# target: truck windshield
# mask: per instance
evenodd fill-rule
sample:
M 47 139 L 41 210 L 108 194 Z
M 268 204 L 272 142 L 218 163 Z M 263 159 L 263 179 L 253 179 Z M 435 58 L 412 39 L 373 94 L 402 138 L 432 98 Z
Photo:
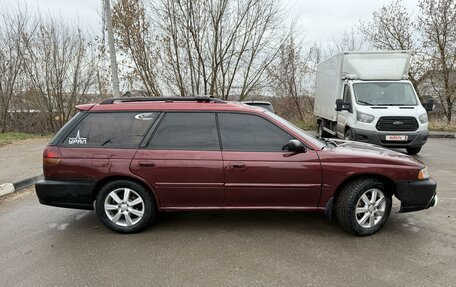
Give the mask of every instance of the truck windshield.
M 412 86 L 408 83 L 375 82 L 371 82 L 369 83 L 357 83 L 353 84 L 354 92 L 357 103 L 361 105 L 378 106 L 404 106 L 417 105 L 418 103 Z

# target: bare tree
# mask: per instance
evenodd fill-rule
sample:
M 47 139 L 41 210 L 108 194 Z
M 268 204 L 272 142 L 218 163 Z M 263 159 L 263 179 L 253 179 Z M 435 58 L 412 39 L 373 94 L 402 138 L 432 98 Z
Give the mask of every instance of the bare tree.
M 442 105 L 444 114 L 450 124 L 453 114 L 454 105 L 456 98 L 456 0 L 421 0 L 419 4 L 421 14 L 419 21 L 423 38 L 423 46 L 430 59 L 431 69 L 431 81 L 435 91 Z
M 24 43 L 27 39 L 27 37 L 30 20 L 30 16 L 27 9 L 17 9 L 17 11 L 3 11 L 0 15 L 0 106 L 1 110 L 0 111 L 1 132 L 5 133 L 8 121 L 8 110 L 10 109 L 12 101 L 14 95 L 20 92 L 20 86 L 23 82 L 22 74 L 23 68 L 23 60 L 22 53 L 24 49 Z
M 132 61 L 134 65 L 133 74 L 139 76 L 143 84 L 146 91 L 153 96 L 161 96 L 162 92 L 158 81 L 157 72 L 158 55 L 155 49 L 155 38 L 149 22 L 146 18 L 146 10 L 141 0 L 120 0 L 115 4 L 113 14 L 113 23 L 117 41 L 119 47 L 128 57 L 122 61 Z
M 40 19 L 37 32 L 31 40 L 27 43 L 24 64 L 29 82 L 30 88 L 34 90 L 37 95 L 36 103 L 42 111 L 46 111 L 50 128 L 54 130 L 62 126 L 74 114 L 74 106 L 82 102 L 84 98 L 95 83 L 95 55 L 91 50 L 83 33 L 79 30 L 64 24 L 62 22 L 52 18 Z M 58 120 L 55 122 L 56 115 Z
M 385 50 L 411 50 L 415 51 L 419 48 L 416 25 L 410 14 L 404 5 L 402 0 L 396 0 L 374 12 L 372 15 L 372 21 L 368 22 L 360 22 L 359 29 L 364 36 L 375 48 Z M 425 66 L 427 62 L 424 54 L 418 53 L 413 57 L 409 71 L 409 78 L 420 97 L 420 91 L 418 87 L 426 70 Z
M 402 3 L 402 0 L 397 0 L 387 5 L 384 6 L 377 11 L 373 12 L 372 17 L 372 21 L 368 22 L 360 22 L 359 29 L 366 39 L 370 41 L 375 48 L 393 50 L 397 49 L 402 50 L 413 50 L 416 46 L 414 26 L 411 17 L 406 8 Z
M 346 30 L 341 34 L 337 37 L 333 38 L 333 43 L 331 49 L 333 52 L 330 54 L 334 54 L 335 52 L 352 51 L 358 51 L 363 49 L 367 46 L 357 31 L 353 28 L 349 30 Z
M 307 63 L 302 57 L 303 51 L 301 44 L 296 42 L 293 31 L 290 31 L 287 40 L 280 48 L 278 60 L 268 68 L 268 74 L 271 80 L 270 83 L 273 88 L 273 93 L 277 96 L 291 98 L 300 121 L 304 121 L 303 100 L 305 95 L 309 95 L 305 88 L 305 81 L 306 75 L 309 71 Z M 306 111 L 313 110 L 314 109 L 310 109 Z
M 161 82 L 167 91 L 181 96 L 202 94 L 211 95 L 227 99 L 231 95 L 242 100 L 250 93 L 257 91 L 265 85 L 267 67 L 277 57 L 278 49 L 284 37 L 281 32 L 281 9 L 275 0 L 148 0 L 148 6 L 144 6 L 140 0 L 120 0 L 115 6 L 114 15 L 117 38 L 123 50 L 135 65 L 135 69 L 150 94 L 159 95 L 165 93 L 158 87 Z

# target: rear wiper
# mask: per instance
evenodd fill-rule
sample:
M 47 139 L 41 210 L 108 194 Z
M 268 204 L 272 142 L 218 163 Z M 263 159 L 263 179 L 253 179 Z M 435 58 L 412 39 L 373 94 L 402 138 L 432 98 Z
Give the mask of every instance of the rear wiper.
M 109 139 L 102 143 L 101 146 L 103 146 L 109 143 L 112 143 L 111 139 L 112 141 L 112 138 L 109 138 Z

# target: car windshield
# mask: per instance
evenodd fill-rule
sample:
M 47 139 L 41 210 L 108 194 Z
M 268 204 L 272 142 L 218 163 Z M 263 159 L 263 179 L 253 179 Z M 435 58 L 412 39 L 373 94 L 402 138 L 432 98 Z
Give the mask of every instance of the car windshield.
M 355 97 L 358 104 L 372 106 L 409 106 L 418 104 L 413 87 L 408 83 L 377 82 L 371 82 L 369 83 L 356 83 L 353 85 Z
M 279 116 L 275 114 L 268 111 L 264 112 L 272 118 L 276 120 L 291 130 L 307 140 L 313 144 L 319 147 L 320 149 L 325 147 L 326 143 L 325 142 L 318 139 L 304 131 L 298 127 Z

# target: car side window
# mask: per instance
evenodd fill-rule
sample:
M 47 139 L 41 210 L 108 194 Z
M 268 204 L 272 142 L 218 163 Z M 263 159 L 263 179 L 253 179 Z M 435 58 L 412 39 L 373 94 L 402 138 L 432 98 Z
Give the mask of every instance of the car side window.
M 220 150 L 216 122 L 215 117 L 215 113 L 192 113 L 173 112 L 171 113 L 167 113 L 159 125 L 150 142 L 148 148 L 152 149 L 175 150 Z
M 137 147 L 146 134 L 148 129 L 156 119 L 159 113 L 155 112 L 101 112 L 97 113 L 90 113 L 64 138 L 63 145 L 70 147 Z
M 222 144 L 223 150 L 234 151 L 260 151 L 273 152 L 282 151 L 282 149 L 293 137 L 269 121 L 261 117 L 247 114 L 225 113 L 219 113 L 218 116 Z

